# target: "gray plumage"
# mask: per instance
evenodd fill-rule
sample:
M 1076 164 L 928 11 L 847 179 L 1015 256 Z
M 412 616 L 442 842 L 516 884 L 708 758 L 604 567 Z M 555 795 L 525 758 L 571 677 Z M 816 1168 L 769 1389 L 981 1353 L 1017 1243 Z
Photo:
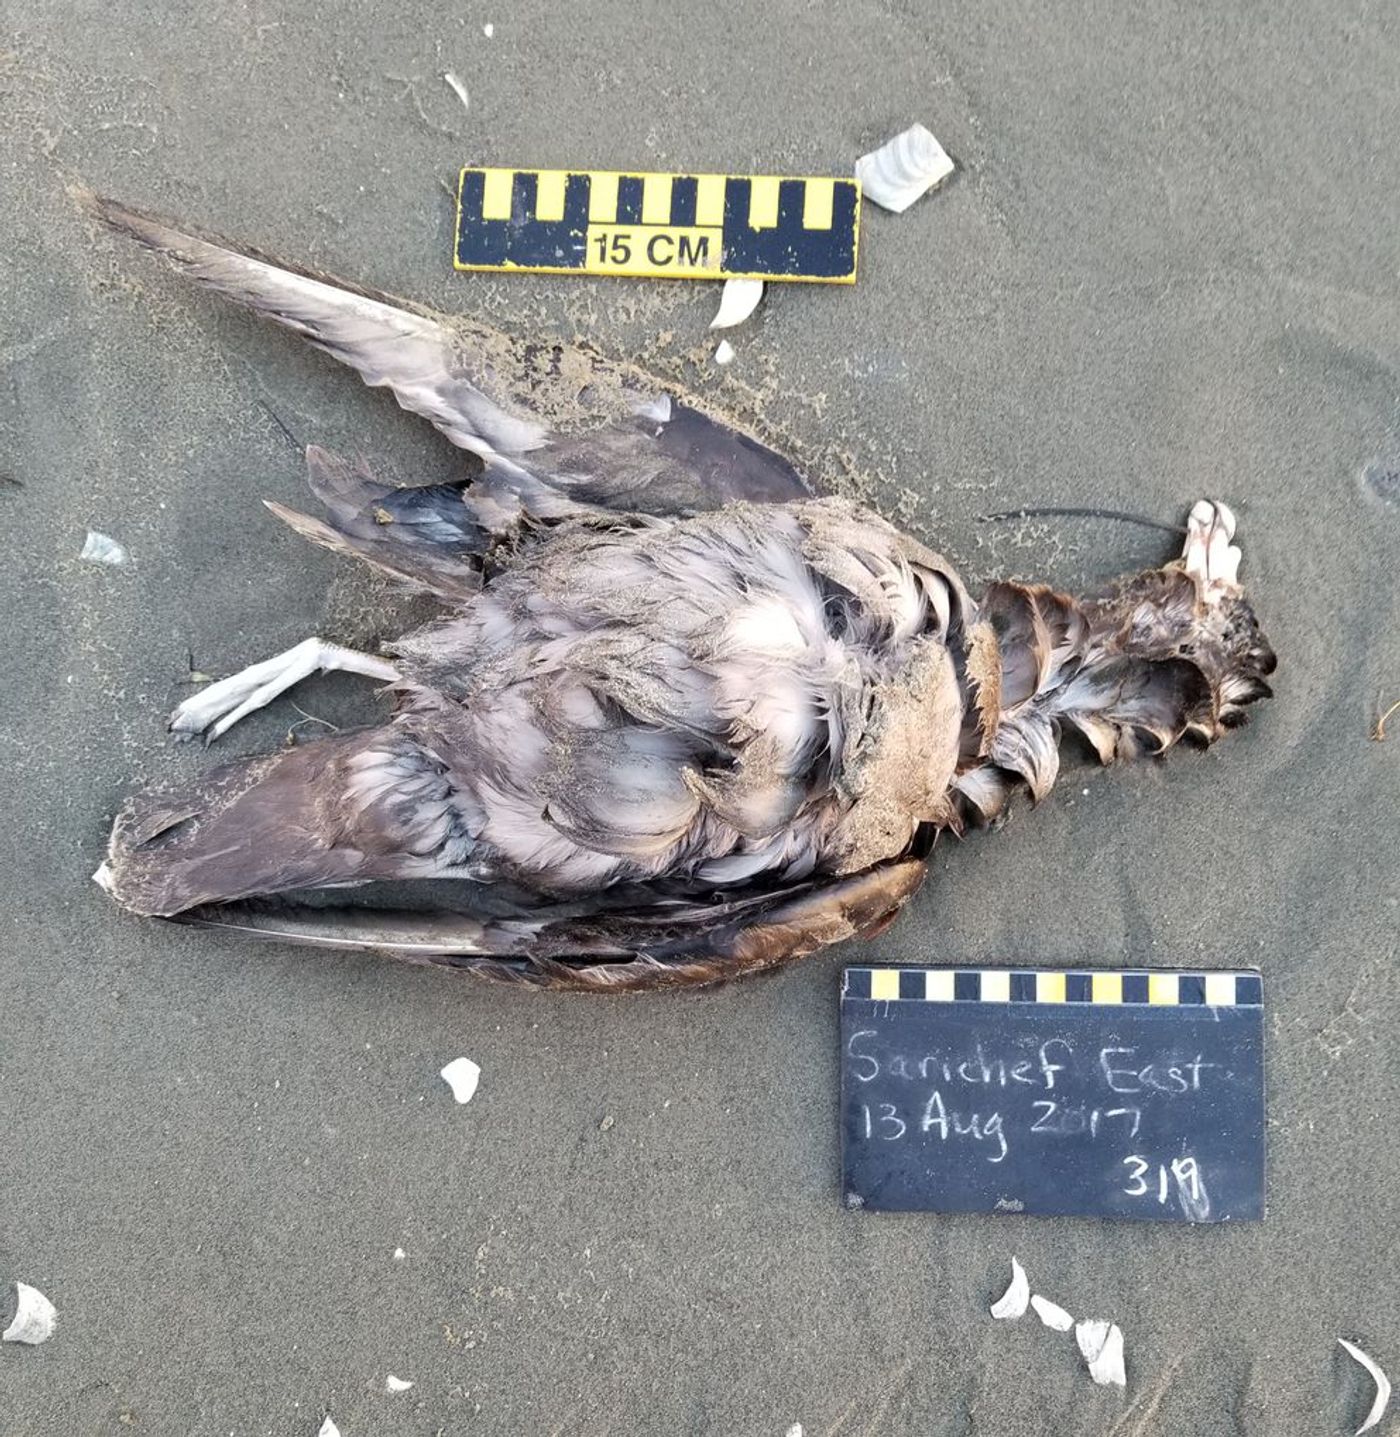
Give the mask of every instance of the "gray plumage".
M 1210 743 L 1265 694 L 1274 658 L 1238 586 L 1233 516 L 1223 506 L 1197 505 L 1182 558 L 1081 603 L 1047 589 L 1000 583 L 975 604 L 947 562 L 867 509 L 813 495 L 787 459 L 636 371 L 580 346 L 522 344 L 481 325 L 456 325 L 363 290 L 283 267 L 105 201 L 92 201 L 104 220 L 171 258 L 196 279 L 307 336 L 485 462 L 471 483 L 399 490 L 313 447 L 307 460 L 324 519 L 269 506 L 307 538 L 367 561 L 442 601 L 443 617 L 390 646 L 394 714 L 390 723 L 214 770 L 186 791 L 138 794 L 118 818 L 100 881 L 129 909 L 294 941 L 367 948 L 543 985 L 604 989 L 708 981 L 780 961 L 887 921 L 918 885 L 933 833 L 996 819 L 1017 786 L 1041 799 L 1055 780 L 1061 731 L 1078 730 L 1104 761 L 1166 749 L 1186 734 Z M 469 912 L 413 914 L 250 905 L 288 891 L 403 878 L 459 878 L 491 889 Z

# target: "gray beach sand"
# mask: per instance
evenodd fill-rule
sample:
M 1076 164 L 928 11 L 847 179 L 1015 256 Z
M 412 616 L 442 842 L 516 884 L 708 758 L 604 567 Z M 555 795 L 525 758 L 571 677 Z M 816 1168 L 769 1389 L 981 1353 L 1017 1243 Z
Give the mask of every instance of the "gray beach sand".
M 1400 699 L 1400 88 L 1400 31 L 1382 6 L 1285 0 L 1269 6 L 743 5 L 227 4 L 69 3 L 12 9 L 0 40 L 0 522 L 7 537 L 0 723 L 0 1279 L 33 1282 L 59 1306 L 59 1333 L 43 1347 L 0 1349 L 0 1434 L 312 1434 L 330 1411 L 343 1434 L 818 1434 L 827 1437 L 1346 1433 L 1361 1421 L 1371 1388 L 1334 1342 L 1349 1335 L 1400 1376 L 1400 1065 L 1394 1046 L 1400 738 L 1370 740 L 1378 709 Z M 1167 556 L 1170 536 L 1122 524 L 1056 519 L 987 525 L 977 516 L 1021 505 L 1111 505 L 1176 523 L 1202 493 L 1236 506 L 1250 589 L 1280 656 L 1276 700 L 1218 748 L 1111 773 L 1078 765 L 1039 812 L 1022 806 L 1003 832 L 939 846 L 928 886 L 879 942 L 816 956 L 772 978 L 706 994 L 607 1001 L 527 996 L 377 960 L 246 945 L 122 916 L 88 881 L 118 801 L 133 783 L 199 769 L 214 756 L 169 746 L 161 723 L 191 667 L 218 675 L 315 633 L 364 645 L 393 635 L 416 611 L 370 576 L 300 541 L 257 502 L 302 503 L 301 463 L 262 403 L 308 440 L 363 453 L 404 481 L 447 478 L 460 461 L 436 435 L 316 353 L 209 300 L 83 220 L 64 188 L 74 180 L 392 291 L 541 334 L 582 334 L 704 385 L 718 403 L 787 432 L 822 481 L 866 496 L 952 557 L 973 585 L 1007 574 L 1081 587 Z M 1268 995 L 1269 1217 L 1260 1225 L 1192 1230 L 1087 1221 L 851 1214 L 838 1205 L 836 988 L 842 961 L 1260 965 Z M 863 150 L 921 119 L 959 161 L 955 179 L 901 218 L 866 209 L 858 286 L 772 291 L 727 373 L 705 367 L 714 286 L 451 274 L 449 186 L 462 162 L 841 174 Z M 1067 1307 L 1119 1320 L 1127 1337 L 1127 1394 L 1093 1387 L 1059 1334 L 987 1319 L 1012 1253 Z M 326 678 L 245 723 L 220 746 L 225 756 L 274 746 L 304 714 L 346 725 L 379 711 L 365 684 Z M 479 1096 L 458 1109 L 436 1072 L 459 1053 L 482 1065 Z M 78 562 L 89 526 L 129 547 L 124 569 Z M 461 75 L 469 110 L 440 78 Z

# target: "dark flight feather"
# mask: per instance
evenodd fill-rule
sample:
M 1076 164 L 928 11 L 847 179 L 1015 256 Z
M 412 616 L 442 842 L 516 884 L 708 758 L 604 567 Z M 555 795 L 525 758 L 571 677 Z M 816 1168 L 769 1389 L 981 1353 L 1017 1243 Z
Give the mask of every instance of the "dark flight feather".
M 541 905 L 517 918 L 488 918 L 460 912 L 410 913 L 357 908 L 229 905 L 194 909 L 179 915 L 177 922 L 251 938 L 333 949 L 376 951 L 407 962 L 450 969 L 523 986 L 604 993 L 618 993 L 709 984 L 767 969 L 849 938 L 876 933 L 893 918 L 923 882 L 927 869 L 922 857 L 908 857 L 826 884 L 803 883 L 775 892 L 707 904 L 658 903 L 632 911 L 608 907 L 590 917 Z

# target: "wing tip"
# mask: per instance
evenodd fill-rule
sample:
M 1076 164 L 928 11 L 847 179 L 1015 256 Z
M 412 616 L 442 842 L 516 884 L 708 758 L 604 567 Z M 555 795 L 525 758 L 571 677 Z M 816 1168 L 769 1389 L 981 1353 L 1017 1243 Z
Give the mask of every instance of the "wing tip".
M 111 197 L 99 194 L 90 187 L 74 181 L 67 188 L 67 192 L 81 210 L 92 218 L 116 232 L 125 234 L 152 248 L 167 249 L 192 236 L 185 236 L 168 222 L 153 214 L 127 205 Z

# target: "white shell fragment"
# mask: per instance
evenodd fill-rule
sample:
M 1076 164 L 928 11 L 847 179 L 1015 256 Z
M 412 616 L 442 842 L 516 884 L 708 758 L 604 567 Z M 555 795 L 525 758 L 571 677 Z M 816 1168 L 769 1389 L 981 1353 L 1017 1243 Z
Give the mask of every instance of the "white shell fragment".
M 801 1423 L 793 1423 L 787 1430 L 785 1437 L 803 1437 L 803 1428 Z
M 107 535 L 97 531 L 88 530 L 79 558 L 88 562 L 113 566 L 125 564 L 128 560 L 128 552 L 119 542 Z
M 1376 1395 L 1366 1418 L 1356 1432 L 1355 1437 L 1359 1437 L 1379 1423 L 1388 1405 L 1392 1390 L 1391 1383 L 1382 1369 L 1361 1349 L 1344 1338 L 1338 1338 L 1339 1343 L 1353 1359 L 1365 1369 L 1375 1383 Z
M 47 1340 L 54 1331 L 57 1314 L 53 1304 L 38 1290 L 18 1280 L 15 1284 L 17 1300 L 17 1310 L 13 1320 L 0 1336 L 3 1341 L 37 1345 Z
M 894 213 L 902 213 L 925 193 L 953 172 L 955 165 L 929 130 L 921 124 L 915 124 L 876 150 L 861 157 L 856 163 L 855 174 L 861 184 L 864 197 Z
M 331 1418 L 327 1416 L 322 1425 L 318 1430 L 317 1437 L 341 1437 L 340 1431 Z
M 393 1254 L 393 1261 L 403 1261 L 406 1256 L 405 1250 L 400 1247 L 396 1247 Z
M 1074 1319 L 1069 1312 L 1039 1294 L 1032 1294 L 1029 1300 L 1031 1306 L 1043 1324 L 1054 1331 L 1069 1332 L 1074 1325 Z
M 477 1064 L 465 1057 L 460 1057 L 448 1063 L 441 1071 L 441 1076 L 451 1087 L 454 1097 L 459 1104 L 469 1103 L 477 1090 L 481 1070 Z
M 1113 1385 L 1126 1388 L 1126 1377 L 1124 1355 L 1124 1341 L 1121 1329 L 1117 1324 L 1113 1324 L 1098 1357 L 1089 1364 L 1089 1373 L 1097 1385 Z
M 1088 1319 L 1078 1323 L 1075 1328 L 1076 1339 L 1081 1353 L 1087 1362 L 1090 1374 L 1096 1384 L 1126 1387 L 1126 1378 L 1124 1362 L 1123 1335 L 1118 1325 L 1095 1319 Z
M 385 1393 L 399 1393 L 409 1390 L 415 1385 L 413 1381 L 401 1379 L 391 1374 L 385 1377 Z
M 463 81 L 454 72 L 445 72 L 442 77 L 462 103 L 465 109 L 470 109 L 469 93 Z
M 1078 1323 L 1075 1328 L 1075 1334 L 1079 1349 L 1086 1361 L 1091 1362 L 1100 1355 L 1108 1336 L 1110 1324 L 1106 1321 L 1094 1319 L 1086 1319 Z
M 990 1307 L 990 1315 L 995 1319 L 1019 1319 L 1027 1309 L 1029 1298 L 1029 1289 L 1028 1280 L 1024 1270 L 1017 1259 L 1012 1257 L 1012 1279 L 1004 1294 Z
M 494 24 L 489 22 L 483 25 L 483 34 L 488 40 L 494 37 Z
M 732 362 L 736 353 L 729 341 L 721 339 L 716 349 L 713 358 L 716 364 L 724 366 Z
M 765 283 L 760 279 L 731 278 L 725 281 L 718 311 L 708 327 L 713 330 L 731 328 L 741 323 L 751 315 L 762 298 Z

